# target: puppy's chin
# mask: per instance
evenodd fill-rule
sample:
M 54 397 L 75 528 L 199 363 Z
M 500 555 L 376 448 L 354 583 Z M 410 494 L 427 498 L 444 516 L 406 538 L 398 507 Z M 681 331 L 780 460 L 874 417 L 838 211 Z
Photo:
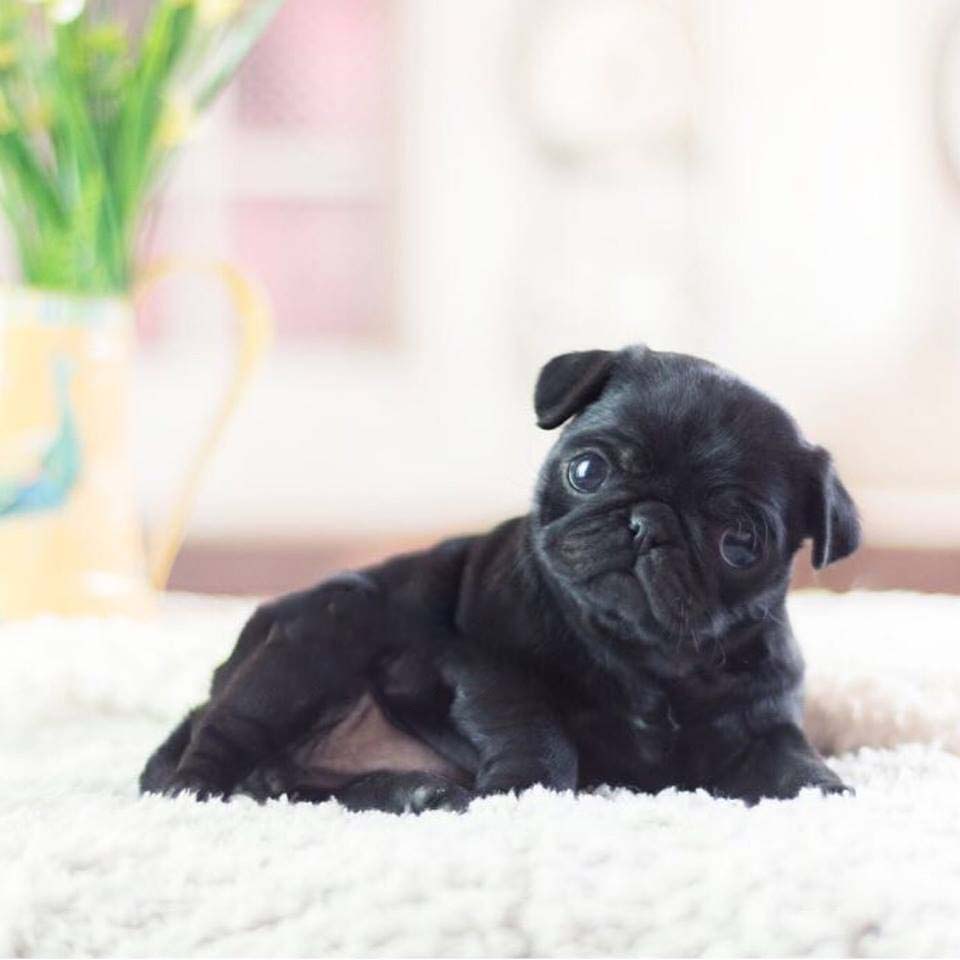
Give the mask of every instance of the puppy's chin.
M 694 590 L 687 586 L 687 578 L 682 571 L 657 561 L 662 570 L 632 569 L 612 571 L 597 578 L 589 584 L 573 587 L 571 592 L 585 619 L 601 632 L 619 639 L 647 645 L 667 644 L 673 649 L 688 643 L 694 648 L 699 648 L 702 638 L 708 634 L 715 618 L 708 613 Z M 654 566 L 644 561 L 640 566 Z
M 704 588 L 694 574 L 685 551 L 681 548 L 662 547 L 636 559 L 632 572 L 643 588 L 650 617 L 667 638 L 677 641 L 691 640 L 696 646 L 699 635 L 708 629 L 714 619 L 704 601 Z

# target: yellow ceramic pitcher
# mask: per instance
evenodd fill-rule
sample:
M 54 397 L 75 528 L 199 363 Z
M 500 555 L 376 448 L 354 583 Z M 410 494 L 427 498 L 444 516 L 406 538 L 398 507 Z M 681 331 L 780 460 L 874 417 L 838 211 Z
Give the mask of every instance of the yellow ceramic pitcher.
M 141 614 L 151 611 L 154 591 L 164 587 L 183 537 L 185 522 L 201 472 L 269 340 L 270 320 L 263 296 L 226 264 L 164 263 L 147 272 L 143 287 L 179 268 L 212 272 L 226 287 L 240 325 L 236 364 L 224 399 L 175 503 L 171 519 L 153 538 L 148 552 L 136 509 L 128 416 L 134 329 L 134 299 L 81 297 L 23 287 L 0 288 L 0 620 L 50 613 L 73 615 L 114 613 Z

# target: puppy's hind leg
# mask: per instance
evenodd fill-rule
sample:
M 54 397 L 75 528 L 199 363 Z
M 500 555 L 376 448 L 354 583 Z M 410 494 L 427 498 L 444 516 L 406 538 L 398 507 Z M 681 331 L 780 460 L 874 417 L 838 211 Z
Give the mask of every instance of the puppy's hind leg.
M 200 799 L 229 794 L 260 762 L 277 753 L 304 732 L 321 712 L 362 695 L 366 672 L 389 638 L 383 597 L 367 576 L 353 575 L 335 578 L 309 591 L 273 605 L 273 622 L 265 639 L 250 646 L 229 675 L 222 677 L 195 728 L 165 793 L 192 792 Z
M 377 771 L 358 777 L 336 791 L 333 796 L 346 808 L 355 811 L 373 810 L 397 814 L 408 813 L 418 814 L 428 810 L 464 811 L 475 795 L 453 781 L 439 775 L 422 772 L 403 772 Z

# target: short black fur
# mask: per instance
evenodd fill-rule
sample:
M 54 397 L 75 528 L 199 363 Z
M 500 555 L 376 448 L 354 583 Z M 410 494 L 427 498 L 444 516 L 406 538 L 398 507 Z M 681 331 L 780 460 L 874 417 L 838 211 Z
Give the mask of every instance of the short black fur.
M 806 443 L 793 420 L 768 397 L 705 360 L 634 347 L 563 355 L 545 365 L 534 392 L 538 423 L 549 430 L 568 422 L 541 469 L 531 514 L 508 521 L 486 535 L 461 538 L 328 581 L 260 607 L 246 625 L 230 658 L 215 671 L 209 701 L 192 711 L 151 758 L 140 779 L 143 791 L 192 792 L 200 799 L 237 793 L 311 800 L 334 797 L 352 808 L 394 810 L 463 809 L 474 796 L 542 784 L 556 790 L 583 789 L 606 783 L 650 792 L 672 786 L 745 799 L 793 796 L 805 786 L 838 793 L 847 789 L 808 743 L 801 729 L 802 662 L 783 605 L 794 553 L 810 538 L 817 568 L 855 551 L 861 535 L 856 510 L 824 450 Z M 572 472 L 579 463 L 599 486 L 589 491 Z

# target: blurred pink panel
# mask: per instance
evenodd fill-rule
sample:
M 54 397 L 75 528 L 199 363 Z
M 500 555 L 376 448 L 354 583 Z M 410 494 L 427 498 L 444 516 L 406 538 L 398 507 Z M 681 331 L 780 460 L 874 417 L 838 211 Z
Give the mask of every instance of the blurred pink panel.
M 239 110 L 242 123 L 259 128 L 312 128 L 319 135 L 361 137 L 382 133 L 385 103 L 389 22 L 388 0 L 287 0 L 245 65 L 239 79 Z
M 239 201 L 230 206 L 231 234 L 235 247 L 235 257 L 266 285 L 275 309 L 278 328 L 282 340 L 332 335 L 354 336 L 380 333 L 385 328 L 385 284 L 386 264 L 384 212 L 376 206 L 346 204 L 342 205 L 268 200 Z

